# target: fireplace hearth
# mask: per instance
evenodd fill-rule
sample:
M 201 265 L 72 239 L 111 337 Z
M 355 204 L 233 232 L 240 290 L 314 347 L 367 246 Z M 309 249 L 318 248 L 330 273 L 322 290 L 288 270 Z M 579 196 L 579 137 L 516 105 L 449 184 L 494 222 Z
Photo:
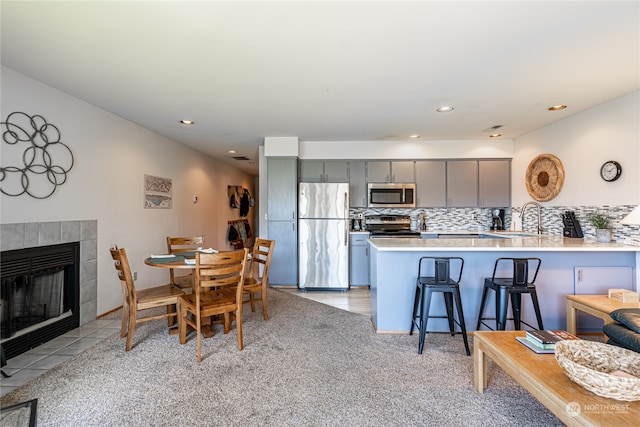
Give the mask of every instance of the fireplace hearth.
M 1 344 L 7 358 L 12 358 L 71 330 L 78 327 L 80 323 L 80 248 L 79 241 L 61 244 L 5 251 L 0 254 L 1 262 Z

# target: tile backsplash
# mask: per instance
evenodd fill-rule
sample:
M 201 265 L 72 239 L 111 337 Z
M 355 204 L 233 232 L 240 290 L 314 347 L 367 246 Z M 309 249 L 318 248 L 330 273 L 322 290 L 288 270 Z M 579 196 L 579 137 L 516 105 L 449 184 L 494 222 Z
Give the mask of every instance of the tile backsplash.
M 427 208 L 405 209 L 382 209 L 352 208 L 349 213 L 355 218 L 358 214 L 369 215 L 379 214 L 398 215 L 410 215 L 412 219 L 412 228 L 418 229 L 418 214 L 424 213 L 427 225 L 427 230 L 440 230 L 455 231 L 459 230 L 474 231 L 489 230 L 492 222 L 491 208 Z M 607 214 L 610 218 L 610 224 L 613 240 L 622 240 L 640 234 L 640 226 L 623 226 L 618 223 L 635 208 L 635 205 L 618 205 L 614 206 L 541 206 L 542 226 L 544 234 L 563 235 L 563 225 L 561 215 L 566 211 L 574 211 L 586 238 L 595 238 L 595 228 L 588 222 L 587 218 L 590 213 L 599 212 Z M 537 216 L 535 206 L 527 207 L 523 221 L 523 231 L 535 233 L 537 229 Z M 520 210 L 521 206 L 511 208 L 504 208 L 506 229 L 510 229 L 512 209 Z

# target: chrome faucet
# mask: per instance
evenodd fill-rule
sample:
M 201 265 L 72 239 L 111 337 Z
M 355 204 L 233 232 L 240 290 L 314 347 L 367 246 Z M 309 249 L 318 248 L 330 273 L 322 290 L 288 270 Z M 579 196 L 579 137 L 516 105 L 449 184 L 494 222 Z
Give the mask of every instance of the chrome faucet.
M 542 234 L 543 229 L 541 223 L 541 205 L 534 201 L 529 201 L 524 204 L 521 209 L 520 217 L 523 223 L 524 223 L 524 217 L 526 210 L 526 209 L 529 205 L 533 205 L 536 207 L 537 213 L 537 221 L 538 219 L 537 228 L 537 232 L 539 235 Z

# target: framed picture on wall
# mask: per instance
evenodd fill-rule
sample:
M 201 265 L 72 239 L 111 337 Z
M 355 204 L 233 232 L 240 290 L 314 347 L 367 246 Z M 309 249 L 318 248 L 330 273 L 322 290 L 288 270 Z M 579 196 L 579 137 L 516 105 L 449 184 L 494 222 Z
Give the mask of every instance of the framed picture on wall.
M 172 208 L 172 180 L 168 178 L 164 178 L 144 174 L 144 208 L 157 209 L 168 209 Z

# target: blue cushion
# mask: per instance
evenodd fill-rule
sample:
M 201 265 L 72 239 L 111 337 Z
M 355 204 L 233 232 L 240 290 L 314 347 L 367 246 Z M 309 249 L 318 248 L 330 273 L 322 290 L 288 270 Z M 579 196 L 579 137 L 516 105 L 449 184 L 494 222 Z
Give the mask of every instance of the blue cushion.
M 637 309 L 633 308 L 625 308 L 623 309 L 618 309 L 610 313 L 610 317 L 617 322 L 625 326 L 635 332 L 640 334 L 640 308 Z
M 621 325 L 617 324 L 608 324 L 603 327 L 603 331 L 609 339 L 608 344 L 616 345 L 640 353 L 640 335 Z

